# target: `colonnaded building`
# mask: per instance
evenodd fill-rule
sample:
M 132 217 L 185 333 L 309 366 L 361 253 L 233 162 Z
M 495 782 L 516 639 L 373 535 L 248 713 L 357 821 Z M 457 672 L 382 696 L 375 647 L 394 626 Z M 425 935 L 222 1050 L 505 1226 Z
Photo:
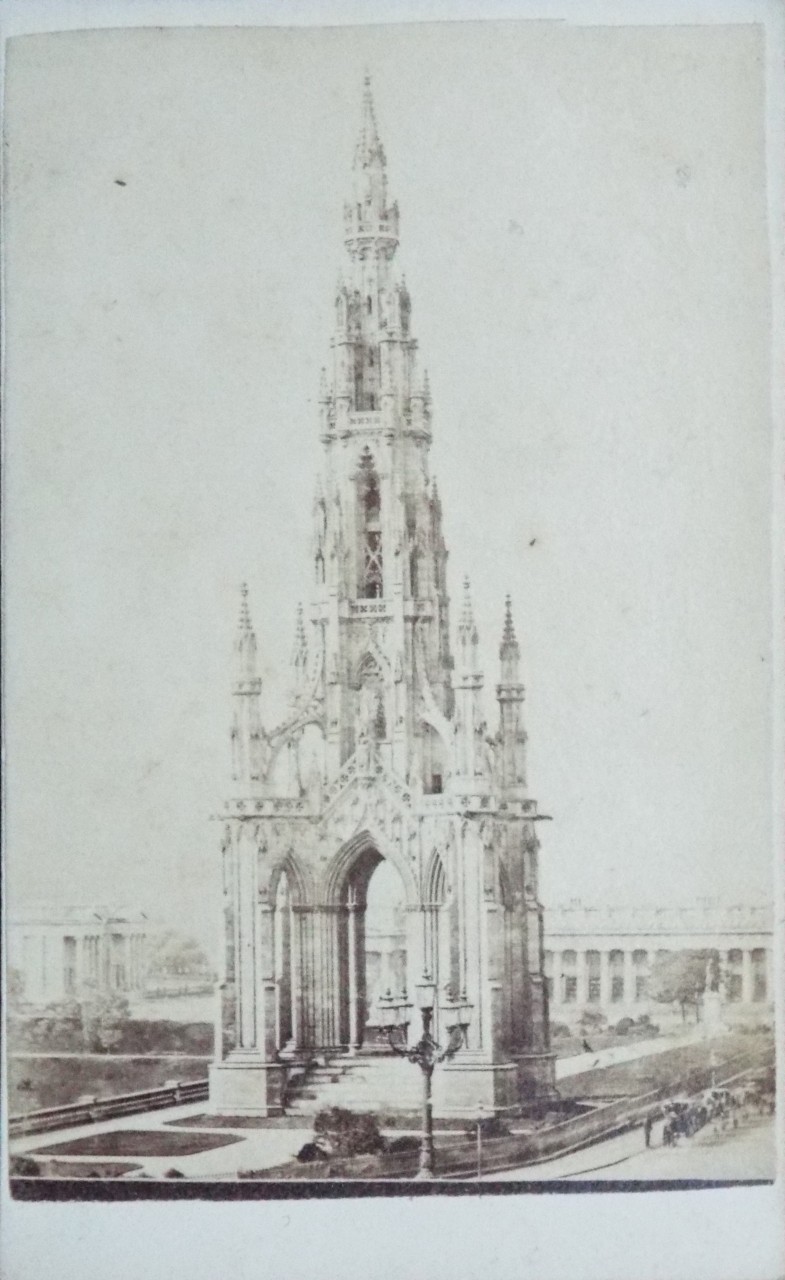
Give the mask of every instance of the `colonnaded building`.
M 604 1014 L 612 1023 L 627 1015 L 637 1019 L 644 1012 L 657 1022 L 669 1011 L 654 998 L 652 979 L 658 959 L 680 951 L 704 951 L 716 953 L 718 964 L 718 986 L 723 1020 L 730 1023 L 772 1020 L 774 995 L 772 969 L 773 911 L 765 904 L 725 904 L 709 899 L 682 906 L 599 906 L 576 901 L 548 909 L 545 948 L 545 972 L 552 1020 L 574 1025 L 587 1009 Z
M 130 995 L 142 992 L 145 983 L 149 927 L 146 914 L 133 908 L 98 906 L 65 906 L 48 903 L 32 903 L 10 910 L 8 920 L 8 967 L 18 975 L 20 999 L 29 1004 L 44 1004 L 77 995 L 87 988 Z
M 432 407 L 427 376 L 419 370 L 409 294 L 394 267 L 399 225 L 398 207 L 388 199 L 386 165 L 367 80 L 345 221 L 346 274 L 337 288 L 330 377 L 323 373 L 320 398 L 321 474 L 314 499 L 310 626 L 299 616 L 293 658 L 293 710 L 285 722 L 272 730 L 263 724 L 257 645 L 244 589 L 237 637 L 232 742 L 233 785 L 222 814 L 225 969 L 210 1086 L 212 1109 L 225 1114 L 280 1111 L 285 1062 L 325 1059 L 365 1082 L 365 1103 L 374 1102 L 369 1063 L 377 1049 L 365 946 L 365 913 L 375 885 L 397 883 L 403 905 L 404 945 L 388 971 L 391 983 L 405 982 L 409 1000 L 425 974 L 444 996 L 471 1005 L 466 1045 L 435 1079 L 435 1106 L 454 1112 L 508 1106 L 554 1086 L 543 972 L 543 913 L 538 898 L 537 806 L 527 790 L 520 653 L 507 600 L 497 685 L 498 729 L 488 730 L 476 630 L 467 582 L 452 657 L 442 505 L 428 469 Z M 394 1071 L 376 1072 L 378 1103 L 409 1106 L 408 1085 L 419 1089 L 418 1072 L 396 1059 Z M 444 1042 L 448 1018 L 437 1006 L 433 1034 Z

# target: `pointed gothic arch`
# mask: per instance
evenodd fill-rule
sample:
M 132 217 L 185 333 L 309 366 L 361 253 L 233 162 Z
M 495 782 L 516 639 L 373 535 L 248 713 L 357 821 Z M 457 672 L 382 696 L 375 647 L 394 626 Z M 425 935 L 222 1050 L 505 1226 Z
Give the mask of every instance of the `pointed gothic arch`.
M 412 873 L 398 851 L 380 841 L 366 828 L 346 842 L 337 852 L 325 872 L 323 898 L 327 912 L 332 968 L 334 1023 L 339 1044 L 354 1051 L 362 1045 L 369 1016 L 365 928 L 368 886 L 375 871 L 385 862 L 396 870 L 401 885 L 405 906 L 409 908 L 418 902 L 418 889 Z
M 418 907 L 420 900 L 419 889 L 412 870 L 397 847 L 380 838 L 368 828 L 364 828 L 345 842 L 336 852 L 324 870 L 319 888 L 321 899 L 329 909 L 340 905 L 347 881 L 357 865 L 370 849 L 376 856 L 371 871 L 382 857 L 394 865 L 400 876 L 404 886 L 406 904 L 410 907 Z
M 429 858 L 424 879 L 424 892 L 423 896 L 426 903 L 442 905 L 446 897 L 446 879 L 444 865 L 441 855 L 438 849 L 434 847 Z
M 312 878 L 292 849 L 288 849 L 281 857 L 274 861 L 268 873 L 266 886 L 261 889 L 269 902 L 274 903 L 281 879 L 286 879 L 289 887 L 289 893 L 294 906 L 309 906 L 314 900 L 314 888 Z

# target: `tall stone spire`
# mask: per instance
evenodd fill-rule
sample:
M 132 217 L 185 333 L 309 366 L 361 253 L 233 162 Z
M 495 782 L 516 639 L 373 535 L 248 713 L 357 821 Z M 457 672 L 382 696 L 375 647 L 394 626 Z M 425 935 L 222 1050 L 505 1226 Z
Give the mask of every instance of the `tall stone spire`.
M 512 683 L 517 684 L 519 680 L 520 647 L 518 643 L 513 622 L 511 598 L 508 594 L 505 599 L 505 612 L 502 639 L 499 652 L 501 667 L 501 684 L 507 684 Z
M 344 213 L 345 243 L 352 256 L 364 255 L 372 246 L 388 260 L 392 258 L 398 242 L 398 209 L 396 203 L 388 207 L 385 151 L 379 137 L 371 89 L 370 76 L 366 75 L 364 85 L 360 134 L 355 148 L 352 179 L 352 199 L 346 202 Z
M 474 617 L 469 578 L 465 576 L 463 584 L 463 601 L 461 614 L 458 625 L 458 638 L 462 656 L 464 660 L 463 665 L 465 670 L 474 671 L 476 663 L 478 640 L 478 631 Z
M 240 591 L 240 606 L 237 631 L 235 643 L 236 665 L 236 674 L 238 686 L 257 679 L 256 659 L 257 655 L 257 645 L 256 636 L 252 626 L 248 601 L 248 590 L 247 583 L 242 583 Z
M 247 583 L 241 586 L 241 601 L 235 643 L 235 680 L 233 690 L 234 713 L 231 734 L 232 760 L 232 775 L 234 782 L 248 788 L 261 781 L 262 771 L 262 746 L 261 701 L 262 681 L 257 672 L 257 642 L 250 615 Z
M 507 600 L 501 654 L 499 735 L 489 736 L 484 707 L 478 632 L 467 579 L 455 642 L 451 626 L 441 502 L 430 474 L 430 387 L 418 357 L 408 290 L 397 269 L 398 210 L 388 199 L 385 154 L 366 77 L 358 138 L 347 184 L 344 267 L 335 292 L 330 357 L 317 394 L 322 464 L 313 504 L 312 597 L 308 609 L 308 647 L 302 609 L 297 610 L 292 656 L 294 695 L 281 721 L 262 730 L 256 641 L 244 586 L 236 640 L 232 745 L 234 783 L 220 815 L 225 943 L 210 1104 L 216 1114 L 277 1114 L 283 1109 L 288 1057 L 306 1061 L 363 1045 L 372 990 L 365 949 L 368 876 L 383 858 L 399 870 L 407 904 L 402 986 L 410 990 L 426 970 L 438 989 L 460 992 L 472 1010 L 467 1036 L 468 1061 L 458 1058 L 443 1082 L 447 1114 L 474 1114 L 481 1105 L 493 1113 L 553 1089 L 537 882 L 536 805 L 525 791 L 519 649 Z M 409 1100 L 394 1088 L 373 1103 L 404 1110 Z M 437 1001 L 432 1032 L 440 1040 L 450 1032 Z
M 524 686 L 520 681 L 520 648 L 514 628 L 510 595 L 505 599 L 505 612 L 502 639 L 499 650 L 500 660 L 500 681 L 497 687 L 497 698 L 499 705 L 499 783 L 504 792 L 522 795 L 526 785 L 526 768 L 525 753 L 526 735 L 523 723 Z
M 463 604 L 458 626 L 458 659 L 455 690 L 455 734 L 456 768 L 459 777 L 468 781 L 476 778 L 484 771 L 484 752 L 483 737 L 485 728 L 482 704 L 483 676 L 479 668 L 478 649 L 479 638 L 472 605 L 469 579 L 465 576 Z

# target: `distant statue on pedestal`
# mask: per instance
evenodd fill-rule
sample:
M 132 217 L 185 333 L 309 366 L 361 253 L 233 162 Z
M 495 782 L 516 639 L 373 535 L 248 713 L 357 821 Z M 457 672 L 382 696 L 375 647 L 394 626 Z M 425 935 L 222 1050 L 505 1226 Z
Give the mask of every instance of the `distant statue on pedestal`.
M 717 958 L 711 955 L 707 961 L 703 999 L 703 1010 L 704 1034 L 708 1036 L 717 1033 L 723 1026 L 722 1011 L 724 993 L 721 989 L 722 985 Z

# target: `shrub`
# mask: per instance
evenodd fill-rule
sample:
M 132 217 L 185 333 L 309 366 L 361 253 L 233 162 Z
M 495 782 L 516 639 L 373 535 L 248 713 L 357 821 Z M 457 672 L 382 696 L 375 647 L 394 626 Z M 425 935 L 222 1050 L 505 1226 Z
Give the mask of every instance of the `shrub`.
M 322 1146 L 314 1142 L 306 1142 L 297 1153 L 296 1158 L 300 1163 L 311 1163 L 315 1161 L 324 1160 L 328 1158 L 327 1153 Z
M 27 1156 L 21 1155 L 15 1155 L 10 1157 L 9 1164 L 9 1176 L 14 1177 L 35 1177 L 40 1176 L 40 1167 L 37 1161 Z
M 616 1025 L 615 1030 L 616 1034 L 624 1036 L 628 1034 L 635 1025 L 634 1019 L 627 1017 L 623 1017 Z
M 607 1019 L 605 1015 L 598 1010 L 588 1008 L 583 1010 L 581 1017 L 581 1026 L 588 1028 L 599 1029 L 607 1024 Z
M 166 1171 L 163 1176 L 168 1179 L 184 1178 L 185 1174 L 178 1169 L 173 1167 Z
M 419 1138 L 412 1135 L 403 1135 L 387 1142 L 387 1152 L 392 1155 L 402 1154 L 409 1152 L 419 1151 L 421 1143 Z
M 550 1024 L 550 1034 L 552 1038 L 563 1038 L 570 1037 L 572 1033 L 571 1032 L 570 1027 L 563 1023 L 556 1022 Z
M 494 1115 L 490 1115 L 475 1122 L 467 1131 L 467 1136 L 471 1137 L 476 1136 L 478 1122 L 482 1137 L 487 1138 L 492 1138 L 509 1136 L 510 1132 L 509 1126 L 498 1116 Z
M 331 1154 L 338 1156 L 349 1156 L 359 1154 L 369 1154 L 384 1151 L 385 1143 L 380 1131 L 377 1117 L 371 1113 L 355 1113 L 343 1108 L 333 1107 L 317 1113 L 314 1123 L 314 1132 L 317 1138 L 322 1137 L 328 1143 Z

